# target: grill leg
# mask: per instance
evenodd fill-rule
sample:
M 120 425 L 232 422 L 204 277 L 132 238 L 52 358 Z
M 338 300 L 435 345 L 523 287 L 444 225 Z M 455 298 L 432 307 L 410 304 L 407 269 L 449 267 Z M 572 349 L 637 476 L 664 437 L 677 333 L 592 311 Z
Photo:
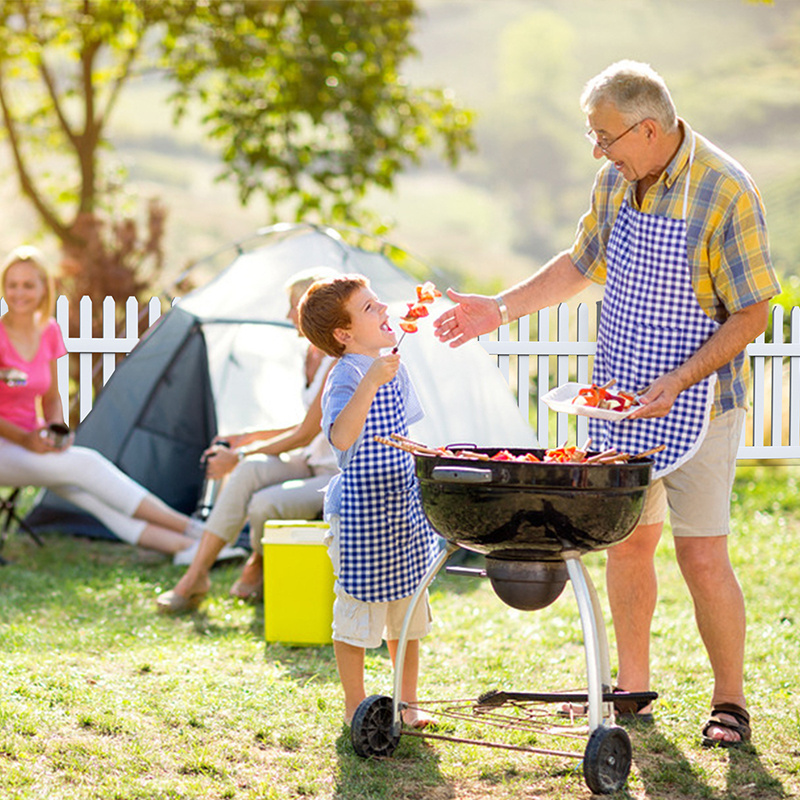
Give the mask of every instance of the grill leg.
M 613 704 L 603 704 L 603 693 L 612 692 L 611 681 L 609 650 L 602 612 L 597 594 L 588 572 L 578 554 L 565 551 L 564 558 L 579 609 L 584 641 L 587 670 L 588 704 L 588 720 L 590 733 L 602 725 L 605 718 L 613 718 Z
M 392 732 L 393 736 L 399 736 L 402 725 L 400 699 L 407 643 L 408 630 L 412 616 L 425 592 L 450 555 L 458 549 L 457 545 L 448 542 L 445 547 L 437 556 L 427 570 L 411 598 L 401 630 L 396 653 L 393 688 L 392 717 Z

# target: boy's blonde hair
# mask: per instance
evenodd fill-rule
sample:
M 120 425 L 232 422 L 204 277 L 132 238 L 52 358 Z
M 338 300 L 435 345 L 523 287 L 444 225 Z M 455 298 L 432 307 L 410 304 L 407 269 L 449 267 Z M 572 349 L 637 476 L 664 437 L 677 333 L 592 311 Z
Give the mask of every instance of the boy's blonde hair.
M 307 289 L 298 307 L 298 315 L 301 332 L 314 345 L 328 355 L 339 357 L 344 353 L 344 345 L 336 339 L 334 332 L 338 329 L 348 329 L 353 322 L 345 306 L 352 295 L 358 290 L 369 286 L 369 282 L 364 276 L 351 274 L 315 282 Z
M 10 268 L 19 263 L 29 264 L 34 267 L 44 286 L 43 296 L 37 310 L 41 315 L 47 317 L 52 314 L 52 306 L 54 294 L 54 287 L 53 280 L 46 266 L 46 260 L 43 253 L 36 247 L 28 245 L 22 245 L 11 251 L 2 263 L 2 276 L 1 283 L 3 292 L 5 295 L 7 273 Z

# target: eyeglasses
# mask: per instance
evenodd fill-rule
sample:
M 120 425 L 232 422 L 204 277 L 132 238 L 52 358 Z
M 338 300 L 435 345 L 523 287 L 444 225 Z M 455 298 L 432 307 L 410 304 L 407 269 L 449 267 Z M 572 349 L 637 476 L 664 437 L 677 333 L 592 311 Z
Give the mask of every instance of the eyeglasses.
M 622 133 L 610 141 L 603 141 L 599 138 L 596 138 L 591 130 L 586 132 L 585 135 L 592 144 L 593 147 L 598 147 L 602 152 L 607 154 L 611 147 L 645 120 L 640 120 L 632 125 Z

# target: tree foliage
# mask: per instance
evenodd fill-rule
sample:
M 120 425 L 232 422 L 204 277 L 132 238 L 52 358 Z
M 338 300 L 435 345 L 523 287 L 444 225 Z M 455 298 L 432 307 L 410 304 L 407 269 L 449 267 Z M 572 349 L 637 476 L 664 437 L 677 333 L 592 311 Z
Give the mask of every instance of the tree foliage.
M 391 189 L 397 174 L 437 147 L 448 163 L 455 164 L 461 151 L 472 147 L 472 115 L 441 89 L 410 87 L 400 75 L 401 64 L 415 53 L 410 41 L 418 11 L 413 0 L 3 0 L 0 4 L 0 109 L 3 130 L 21 192 L 62 247 L 61 289 L 74 299 L 89 295 L 98 314 L 104 297 L 141 296 L 154 285 L 163 265 L 162 244 L 167 211 L 156 199 L 146 203 L 143 226 L 131 212 L 124 176 L 107 166 L 109 124 L 121 94 L 131 81 L 157 72 L 175 88 L 170 99 L 177 124 L 188 109 L 200 108 L 211 141 L 217 144 L 223 166 L 221 178 L 236 181 L 242 205 L 261 194 L 273 210 L 272 217 L 369 224 L 359 203 L 372 185 Z M 71 302 L 72 328 L 77 328 L 78 302 Z
M 225 165 L 225 176 L 236 181 L 243 204 L 256 192 L 281 208 L 291 203 L 298 219 L 314 212 L 329 220 L 351 220 L 357 203 L 371 185 L 391 189 L 396 175 L 410 164 L 418 164 L 423 154 L 437 146 L 448 163 L 455 164 L 461 151 L 471 146 L 471 113 L 460 107 L 445 89 L 411 87 L 399 72 L 404 61 L 416 53 L 410 42 L 417 10 L 410 0 L 346 1 L 244 2 L 192 3 L 187 23 L 184 2 L 171 17 L 163 44 L 164 62 L 173 68 L 178 88 L 173 98 L 179 115 L 191 101 L 198 101 L 207 112 L 205 119 L 212 137 L 219 142 Z
M 450 165 L 471 145 L 472 113 L 460 107 L 445 90 L 409 86 L 399 74 L 403 61 L 415 54 L 410 39 L 418 12 L 412 0 L 5 0 L 0 7 L 0 111 L 21 192 L 70 256 L 85 272 L 95 272 L 87 259 L 91 251 L 103 251 L 95 274 L 90 274 L 91 295 L 135 293 L 144 278 L 130 281 L 124 289 L 107 284 L 109 253 L 157 258 L 164 210 L 155 209 L 148 222 L 149 231 L 132 244 L 130 225 L 120 225 L 124 177 L 104 169 L 103 153 L 108 149 L 107 130 L 118 99 L 130 81 L 157 69 L 175 87 L 170 99 L 178 123 L 187 109 L 199 106 L 211 141 L 218 145 L 225 178 L 236 182 L 242 204 L 262 194 L 276 215 L 332 221 L 365 221 L 359 203 L 372 185 L 391 188 L 398 173 L 437 149 Z

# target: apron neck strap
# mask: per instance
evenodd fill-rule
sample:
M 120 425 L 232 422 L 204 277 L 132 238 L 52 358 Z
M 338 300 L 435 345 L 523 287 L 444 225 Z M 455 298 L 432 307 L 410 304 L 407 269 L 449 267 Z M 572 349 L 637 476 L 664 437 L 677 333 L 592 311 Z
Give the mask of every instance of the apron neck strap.
M 687 173 L 684 190 L 683 209 L 682 218 L 686 221 L 688 206 L 688 198 L 692 167 L 694 158 L 696 142 L 693 130 L 691 133 L 692 136 L 690 152 L 687 167 Z

